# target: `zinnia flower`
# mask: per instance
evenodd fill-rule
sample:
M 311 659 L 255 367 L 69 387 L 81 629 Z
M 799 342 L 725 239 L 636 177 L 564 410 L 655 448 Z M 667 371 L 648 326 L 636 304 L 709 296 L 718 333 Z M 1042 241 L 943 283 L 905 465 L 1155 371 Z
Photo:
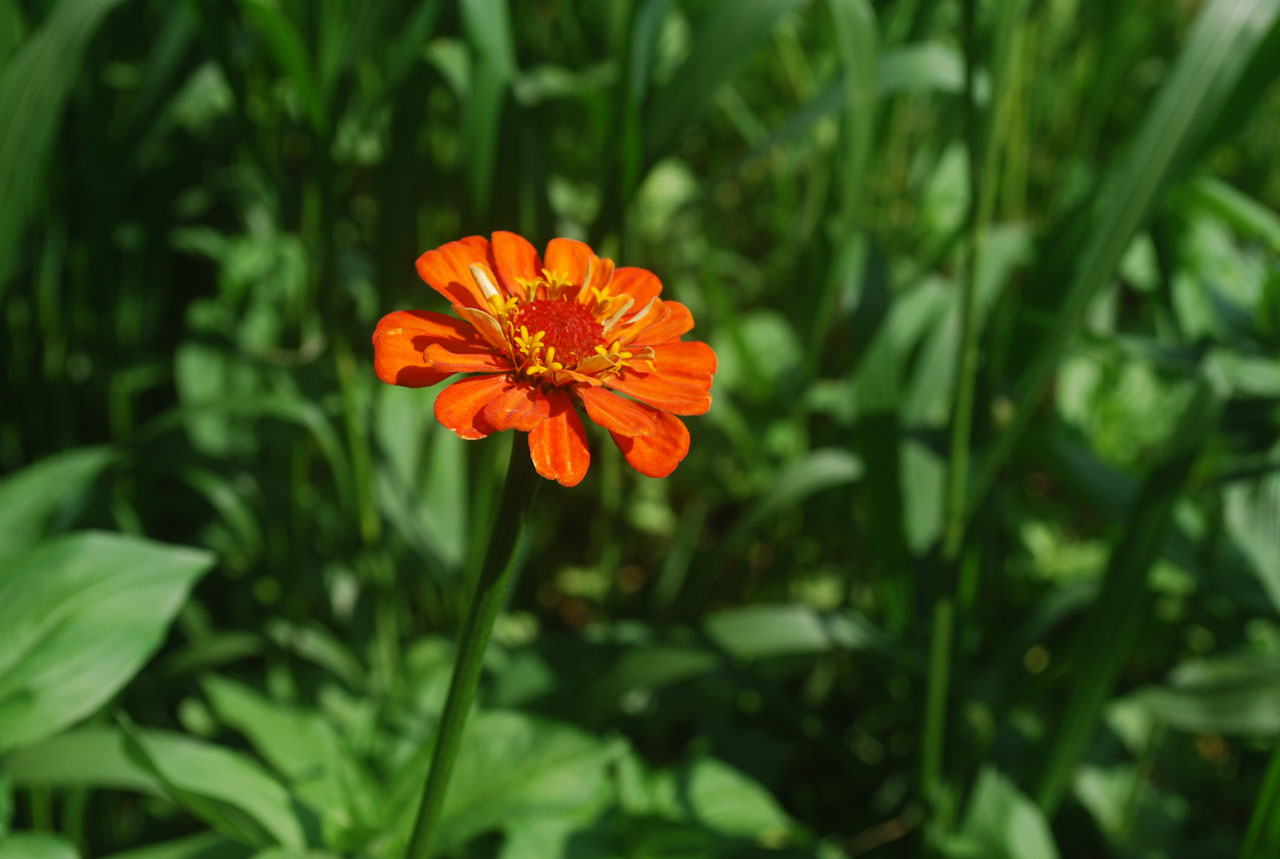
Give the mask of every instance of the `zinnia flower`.
M 705 343 L 679 339 L 694 326 L 692 315 L 684 304 L 659 298 L 663 286 L 655 275 L 641 268 L 617 268 L 581 241 L 553 238 L 543 259 L 526 239 L 509 232 L 495 232 L 490 240 L 475 235 L 424 253 L 415 263 L 420 276 L 451 303 L 458 318 L 423 310 L 397 311 L 382 318 L 373 336 L 376 375 L 385 382 L 408 387 L 431 386 L 456 373 L 473 374 L 440 391 L 435 403 L 436 419 L 464 439 L 478 439 L 509 428 L 528 432 L 531 458 L 539 474 L 569 487 L 582 481 L 591 456 L 577 406 L 609 433 L 631 466 L 651 477 L 667 477 L 689 451 L 689 432 L 677 415 L 699 415 L 709 410 L 716 355 Z

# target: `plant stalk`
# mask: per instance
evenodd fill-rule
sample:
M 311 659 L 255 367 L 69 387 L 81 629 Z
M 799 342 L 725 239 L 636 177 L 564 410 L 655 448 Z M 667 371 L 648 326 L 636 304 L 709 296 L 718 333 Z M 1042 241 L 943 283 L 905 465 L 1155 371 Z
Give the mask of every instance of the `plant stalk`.
M 528 545 L 529 521 L 538 489 L 542 481 L 534 470 L 526 447 L 517 436 L 513 441 L 505 485 L 474 595 L 461 631 L 454 671 L 437 734 L 430 769 L 405 859 L 428 859 L 437 834 L 449 782 L 476 691 L 492 629 L 509 585 L 523 565 Z

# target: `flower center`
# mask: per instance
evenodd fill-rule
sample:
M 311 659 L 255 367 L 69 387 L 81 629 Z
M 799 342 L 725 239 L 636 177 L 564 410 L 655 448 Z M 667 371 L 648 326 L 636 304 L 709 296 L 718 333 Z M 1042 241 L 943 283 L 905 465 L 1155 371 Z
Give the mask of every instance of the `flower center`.
M 603 344 L 603 326 L 586 307 L 571 299 L 539 299 L 518 306 L 511 318 L 512 329 L 517 333 L 517 345 L 521 351 L 549 366 L 554 362 L 570 369 L 584 358 L 595 353 L 596 347 Z M 533 355 L 535 345 L 543 347 L 539 355 Z M 529 341 L 527 347 L 521 340 Z

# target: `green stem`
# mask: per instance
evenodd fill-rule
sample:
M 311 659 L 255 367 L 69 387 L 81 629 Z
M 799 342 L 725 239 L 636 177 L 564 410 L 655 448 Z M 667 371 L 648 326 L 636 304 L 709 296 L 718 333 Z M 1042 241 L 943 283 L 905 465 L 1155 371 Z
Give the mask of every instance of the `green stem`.
M 955 593 L 959 579 L 955 573 L 964 543 L 963 513 L 967 478 L 978 351 L 974 312 L 977 272 L 984 212 L 981 189 L 979 116 L 975 95 L 975 0 L 968 0 L 962 5 L 965 55 L 966 125 L 969 168 L 969 246 L 959 302 L 960 324 L 956 373 L 954 381 L 949 460 L 946 479 L 945 511 L 946 515 L 941 558 L 942 575 L 935 588 L 921 758 L 921 792 L 926 803 L 937 813 L 942 805 L 942 772 L 944 759 L 945 727 L 955 615 Z M 948 825 L 935 814 L 930 821 L 935 831 Z
M 521 567 L 527 550 L 529 521 L 538 488 L 542 482 L 534 470 L 526 447 L 517 436 L 513 441 L 505 486 L 474 595 L 461 632 L 453 676 L 437 733 L 431 766 L 405 859 L 428 859 L 437 832 L 448 784 L 477 687 L 489 638 L 508 586 Z

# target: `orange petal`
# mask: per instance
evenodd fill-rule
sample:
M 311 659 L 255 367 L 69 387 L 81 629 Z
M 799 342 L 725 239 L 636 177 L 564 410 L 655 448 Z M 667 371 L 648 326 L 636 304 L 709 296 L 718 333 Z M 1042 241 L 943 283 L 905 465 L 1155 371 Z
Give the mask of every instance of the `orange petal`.
M 483 414 L 489 402 L 501 395 L 515 384 L 505 375 L 486 375 L 463 379 L 443 389 L 436 398 L 434 409 L 437 420 L 462 438 L 471 440 L 485 437 L 496 430 Z
M 501 325 L 493 315 L 484 311 L 459 305 L 453 305 L 454 311 L 462 318 L 471 324 L 478 333 L 500 354 L 506 354 L 509 349 L 509 345 Z
M 586 387 L 577 390 L 590 418 L 596 423 L 618 436 L 635 437 L 648 435 L 654 428 L 653 410 L 636 402 L 616 395 L 603 389 Z
M 460 372 L 467 373 L 500 372 L 513 369 L 511 363 L 505 356 L 498 354 L 486 343 L 480 340 L 480 345 L 462 349 L 451 343 L 433 343 L 425 347 L 424 356 L 426 365 L 433 370 L 453 373 Z
M 448 349 L 465 351 L 475 348 L 482 343 L 476 333 L 460 320 L 441 314 L 415 310 L 394 312 L 383 317 L 378 324 L 373 337 L 375 374 L 384 382 L 409 387 L 423 387 L 436 384 L 453 372 L 429 365 L 424 357 L 425 350 L 431 345 L 446 344 Z
M 542 262 L 534 246 L 524 238 L 514 233 L 502 231 L 492 233 L 492 250 L 495 273 L 508 294 L 525 297 L 525 289 L 518 284 L 518 279 L 533 280 L 541 276 Z
M 545 268 L 550 272 L 559 276 L 573 285 L 581 285 L 584 281 L 589 261 L 593 254 L 592 249 L 586 244 L 576 240 L 564 238 L 555 238 L 548 243 L 544 262 Z
M 631 336 L 630 340 L 626 342 L 655 345 L 675 340 L 694 327 L 694 320 L 688 308 L 680 302 L 672 301 L 662 301 L 658 314 L 650 313 L 651 323 L 642 327 Z
M 476 263 L 486 264 L 490 261 L 491 251 L 489 241 L 481 236 L 473 236 L 448 243 L 419 257 L 416 263 L 417 272 L 431 287 L 455 304 L 485 309 L 489 306 L 469 270 L 469 266 Z
M 549 417 L 551 410 L 551 405 L 547 395 L 538 388 L 528 384 L 517 384 L 493 399 L 484 408 L 484 418 L 498 431 L 513 429 L 527 432 L 532 430 Z
M 705 390 L 709 390 L 717 365 L 717 359 L 713 350 L 705 343 L 698 341 L 674 341 L 652 346 L 654 357 L 654 373 L 674 382 L 699 386 Z
M 611 293 L 616 294 L 626 293 L 636 299 L 632 309 L 633 314 L 643 309 L 650 299 L 659 295 L 662 290 L 661 281 L 650 271 L 636 267 L 623 267 L 615 269 L 613 276 Z
M 664 411 L 680 415 L 697 415 L 706 413 L 710 409 L 711 397 L 706 390 L 698 386 L 669 380 L 656 373 L 640 374 L 629 369 L 617 376 L 604 378 L 605 385 Z
M 655 425 L 654 431 L 644 437 L 629 437 L 611 431 L 612 438 L 628 462 L 641 473 L 650 477 L 659 478 L 668 476 L 685 457 L 690 447 L 690 436 L 685 424 L 673 415 L 655 410 L 653 414 Z
M 557 480 L 561 484 L 568 487 L 577 485 L 584 477 L 591 461 L 585 430 L 569 397 L 563 390 L 555 389 L 547 394 L 550 405 L 550 416 L 529 433 L 529 442 L 531 457 L 537 471 L 544 478 Z

